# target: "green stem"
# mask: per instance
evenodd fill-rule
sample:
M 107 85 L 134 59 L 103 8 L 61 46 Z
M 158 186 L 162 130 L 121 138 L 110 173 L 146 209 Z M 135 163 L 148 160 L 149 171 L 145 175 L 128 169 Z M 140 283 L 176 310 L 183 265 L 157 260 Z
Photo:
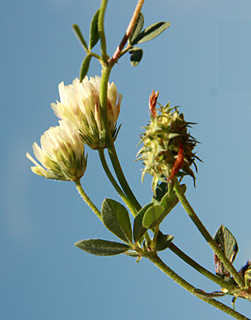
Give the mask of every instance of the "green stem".
M 100 149 L 99 152 L 100 159 L 104 170 L 106 172 L 107 176 L 115 189 L 118 193 L 133 215 L 135 217 L 136 217 L 137 213 L 129 200 L 125 195 L 122 190 L 119 186 L 111 173 L 106 161 L 103 149 Z M 149 242 L 150 242 L 150 238 L 147 232 L 146 232 L 144 236 L 146 241 Z
M 107 111 L 107 95 L 108 83 L 111 71 L 111 67 L 108 67 L 103 65 L 101 79 L 100 90 L 100 94 L 101 112 L 101 121 L 103 121 L 102 124 L 104 127 L 106 131 L 106 133 L 111 131 L 109 128 L 108 118 Z
M 97 216 L 100 220 L 102 220 L 101 218 L 101 214 L 99 210 L 97 208 L 92 202 L 85 192 L 84 191 L 80 182 L 80 180 L 77 180 L 75 181 L 76 187 L 79 193 L 83 199 L 86 203 Z
M 94 57 L 100 61 L 103 59 L 97 54 L 92 52 L 89 52 L 89 56 L 90 54 L 93 58 Z
M 174 189 L 179 199 L 185 210 L 205 239 L 211 247 L 215 253 L 228 270 L 232 275 L 234 279 L 241 289 L 245 286 L 244 280 L 242 279 L 240 275 L 229 260 L 227 258 L 224 253 L 209 233 L 196 214 L 185 196 L 183 192 L 177 179 L 178 178 L 174 178 Z
M 137 200 L 130 187 L 125 177 L 120 164 L 116 151 L 114 144 L 112 139 L 109 139 L 107 146 L 109 154 L 114 170 L 122 188 L 130 201 L 134 207 L 137 213 L 141 208 L 141 206 Z
M 120 196 L 129 209 L 132 213 L 134 217 L 135 217 L 137 213 L 134 208 L 133 206 L 120 187 L 114 178 L 107 164 L 104 153 L 104 149 L 99 149 L 99 154 L 102 165 L 104 170 L 106 174 L 113 186 Z
M 162 271 L 168 276 L 185 289 L 200 299 L 210 304 L 220 310 L 226 313 L 236 319 L 243 320 L 251 320 L 225 305 L 214 299 L 205 297 L 196 293 L 196 288 L 192 286 L 192 285 L 182 278 L 166 265 L 157 255 L 158 254 L 150 254 L 146 256 L 146 257 L 152 262 Z
M 173 243 L 170 244 L 169 249 L 182 259 L 182 260 L 188 264 L 200 273 L 217 284 L 223 288 L 227 289 L 230 292 L 232 292 L 237 289 L 236 288 L 235 286 L 230 284 L 226 282 L 222 279 L 218 277 L 203 267 L 194 260 L 187 255 L 175 245 Z
M 99 15 L 98 20 L 98 29 L 100 38 L 101 46 L 101 52 L 102 60 L 104 64 L 107 64 L 107 54 L 106 41 L 104 27 L 104 19 L 105 11 L 107 6 L 108 0 L 102 0 L 101 2 Z
M 136 211 L 140 211 L 141 207 L 130 188 L 124 175 L 117 155 L 108 121 L 107 110 L 107 82 L 108 84 L 111 68 L 103 65 L 100 90 L 101 116 L 102 127 L 104 128 L 105 132 L 106 140 L 106 144 L 111 161 L 115 172 L 121 186 L 129 200 L 134 207 Z
M 107 90 L 110 73 L 111 73 L 112 66 L 111 62 L 110 65 L 107 60 L 106 43 L 104 27 L 104 17 L 107 4 L 107 0 L 102 0 L 101 3 L 99 16 L 98 21 L 98 28 L 101 42 L 101 46 L 102 66 L 103 66 L 101 79 L 100 92 L 100 97 L 101 111 L 100 109 L 101 117 L 101 123 L 106 139 L 106 144 L 113 167 L 119 182 L 127 197 L 134 207 L 136 211 L 140 211 L 141 207 L 130 188 L 124 175 L 117 156 L 113 141 L 113 138 L 109 127 L 107 111 Z M 142 2 L 142 0 L 139 1 Z

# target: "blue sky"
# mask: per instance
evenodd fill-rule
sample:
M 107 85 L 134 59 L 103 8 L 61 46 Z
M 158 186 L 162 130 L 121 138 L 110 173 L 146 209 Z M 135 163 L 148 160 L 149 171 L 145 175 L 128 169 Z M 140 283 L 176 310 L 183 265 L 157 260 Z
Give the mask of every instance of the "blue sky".
M 134 259 L 123 256 L 104 258 L 89 255 L 74 247 L 73 243 L 81 239 L 94 238 L 114 239 L 79 197 L 73 183 L 49 181 L 32 174 L 30 170 L 31 163 L 25 158 L 25 152 L 32 152 L 32 143 L 39 140 L 44 131 L 58 123 L 49 105 L 59 99 L 57 85 L 63 80 L 68 85 L 78 74 L 84 53 L 72 30 L 72 24 L 77 23 L 87 38 L 91 18 L 99 6 L 100 1 L 72 0 L 17 1 L 9 0 L 0 3 L 1 47 L 0 55 L 1 61 L 1 174 L 0 247 L 2 260 L 0 266 L 0 317 L 5 320 L 56 319 L 64 320 L 147 319 L 202 319 L 229 319 L 226 315 L 192 296 L 169 279 L 146 260 L 136 264 Z M 144 50 L 143 60 L 135 69 L 130 66 L 128 56 L 124 56 L 113 70 L 111 76 L 123 98 L 119 122 L 123 124 L 115 144 L 126 176 L 142 206 L 151 200 L 151 178 L 147 177 L 141 185 L 141 164 L 135 161 L 139 136 L 148 120 L 148 97 L 152 90 L 160 90 L 159 102 L 163 104 L 170 100 L 172 105 L 179 105 L 187 120 L 198 123 L 191 132 L 201 143 L 197 149 L 197 154 L 204 162 L 198 165 L 197 188 L 193 188 L 192 179 L 186 177 L 187 195 L 195 210 L 213 235 L 220 224 L 227 225 L 239 242 L 239 251 L 235 263 L 237 270 L 251 257 L 250 215 L 251 197 L 250 167 L 251 71 L 251 2 L 247 0 L 240 1 L 192 0 L 146 1 L 143 10 L 146 26 L 158 21 L 170 21 L 172 26 L 156 39 L 141 46 Z M 163 225 L 164 232 L 175 235 L 175 243 L 204 266 L 213 271 L 212 251 L 207 245 L 179 204 Z M 136 4 L 133 0 L 122 1 L 110 0 L 106 15 L 106 24 L 108 51 L 111 56 L 120 41 Z M 99 208 L 104 198 L 113 198 L 120 201 L 102 172 L 97 153 L 88 149 L 88 169 L 82 181 L 84 189 Z M 168 265 L 194 285 L 207 291 L 220 290 L 217 286 L 204 279 L 167 250 L 161 255 Z M 236 304 L 237 310 L 250 317 L 251 311 L 250 301 L 238 300 Z M 100 65 L 96 61 L 91 65 L 89 76 L 100 75 Z M 231 296 L 220 300 L 230 305 Z

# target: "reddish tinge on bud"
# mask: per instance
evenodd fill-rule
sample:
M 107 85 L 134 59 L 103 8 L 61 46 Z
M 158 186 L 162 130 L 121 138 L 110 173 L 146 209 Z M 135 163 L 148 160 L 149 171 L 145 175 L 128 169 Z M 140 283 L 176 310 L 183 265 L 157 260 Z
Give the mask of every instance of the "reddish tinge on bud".
M 149 98 L 149 108 L 153 117 L 157 116 L 156 115 L 156 106 L 159 93 L 159 91 L 156 91 L 156 93 L 153 91 L 155 90 L 153 90 Z
M 182 143 L 180 141 L 179 143 L 179 150 L 177 156 L 177 157 L 172 168 L 171 174 L 170 175 L 168 179 L 168 181 L 172 181 L 173 178 L 182 168 L 184 161 L 184 148 Z

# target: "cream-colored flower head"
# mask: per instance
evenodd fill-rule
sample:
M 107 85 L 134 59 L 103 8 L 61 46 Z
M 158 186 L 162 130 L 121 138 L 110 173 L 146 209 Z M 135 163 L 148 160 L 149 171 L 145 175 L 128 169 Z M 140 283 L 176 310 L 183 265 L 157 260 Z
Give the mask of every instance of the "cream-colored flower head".
M 29 153 L 26 154 L 27 158 L 36 165 L 30 168 L 36 174 L 51 179 L 69 181 L 74 181 L 82 177 L 86 169 L 87 158 L 84 154 L 84 144 L 78 132 L 78 129 L 68 120 L 59 121 L 59 126 L 49 128 L 41 137 L 41 149 L 36 142 L 33 145 L 33 151 L 35 156 L 41 165 L 36 161 L 33 158 Z
M 98 76 L 90 77 L 90 81 L 87 76 L 86 76 L 81 83 L 78 78 L 74 79 L 72 84 L 65 86 L 63 81 L 59 85 L 59 90 L 60 102 L 51 104 L 56 116 L 62 119 L 67 119 L 74 123 L 77 127 L 84 143 L 93 149 L 104 148 L 105 146 L 105 134 L 100 119 L 100 98 L 99 100 L 101 78 Z M 108 83 L 107 102 L 108 118 L 110 129 L 114 138 L 116 137 L 117 130 L 116 129 L 116 123 L 119 115 L 122 95 L 117 93 L 117 89 L 114 83 Z

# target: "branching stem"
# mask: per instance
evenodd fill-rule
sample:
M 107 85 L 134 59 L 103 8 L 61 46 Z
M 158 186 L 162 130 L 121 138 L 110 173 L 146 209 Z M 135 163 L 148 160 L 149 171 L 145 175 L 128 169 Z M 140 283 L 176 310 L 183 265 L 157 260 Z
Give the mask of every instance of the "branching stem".
M 178 181 L 176 177 L 174 179 L 174 189 L 179 199 L 185 210 L 196 226 L 215 253 L 228 270 L 232 275 L 234 279 L 239 286 L 240 288 L 244 288 L 245 284 L 243 279 L 242 279 L 240 275 L 229 260 L 227 258 L 224 253 L 209 233 L 198 217 L 188 201 L 182 190 Z
M 200 273 L 223 288 L 227 289 L 230 292 L 236 290 L 236 287 L 233 285 L 226 282 L 215 275 L 203 267 L 194 260 L 187 255 L 181 250 L 173 243 L 170 244 L 169 249 L 182 259 L 184 261 Z
M 120 54 L 124 47 L 128 39 L 132 32 L 137 21 L 141 10 L 144 3 L 144 0 L 139 0 L 132 17 L 130 21 L 124 36 L 123 37 L 120 44 L 119 45 L 113 55 L 110 62 L 111 65 L 115 65 L 114 64 L 120 56 Z
M 236 319 L 243 320 L 251 320 L 225 305 L 214 299 L 205 297 L 196 293 L 196 288 L 192 286 L 192 285 L 182 278 L 166 265 L 157 255 L 158 254 L 150 254 L 146 257 L 168 276 L 185 289 L 200 299 L 204 301 L 222 311 L 228 314 L 234 318 Z

